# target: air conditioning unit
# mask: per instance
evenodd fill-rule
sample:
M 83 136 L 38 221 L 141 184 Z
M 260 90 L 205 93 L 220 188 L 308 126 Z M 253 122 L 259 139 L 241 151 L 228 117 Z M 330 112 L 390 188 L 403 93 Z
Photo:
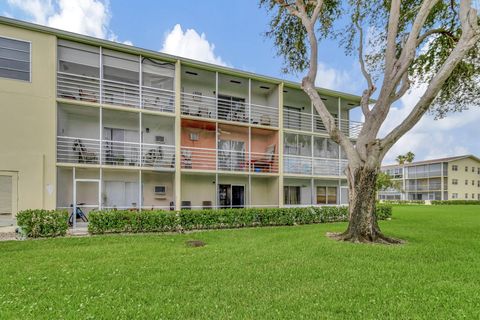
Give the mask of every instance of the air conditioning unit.
M 154 191 L 155 195 L 163 196 L 166 195 L 166 186 L 164 185 L 158 185 L 154 187 Z
M 163 136 L 155 136 L 155 143 L 160 144 L 164 144 L 165 142 L 165 137 Z
M 199 135 L 200 134 L 191 132 L 189 136 L 190 136 L 190 140 L 193 141 L 198 141 L 199 139 Z

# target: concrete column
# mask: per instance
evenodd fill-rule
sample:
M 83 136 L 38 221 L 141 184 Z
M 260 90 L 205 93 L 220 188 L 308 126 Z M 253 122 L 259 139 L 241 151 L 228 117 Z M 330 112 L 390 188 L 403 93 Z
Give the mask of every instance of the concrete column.
M 278 161 L 279 163 L 278 168 L 279 172 L 278 181 L 278 198 L 279 208 L 284 206 L 283 188 L 284 190 L 284 180 L 283 171 L 284 173 L 283 164 L 283 153 L 284 149 L 283 142 L 283 96 L 284 84 L 283 82 L 278 85 L 278 106 L 279 122 L 278 127 L 279 125 L 278 138 Z
M 181 93 L 181 64 L 180 60 L 177 60 L 175 68 L 175 83 L 174 87 L 175 93 L 175 152 L 175 176 L 174 189 L 175 187 L 174 196 L 175 210 L 181 210 Z

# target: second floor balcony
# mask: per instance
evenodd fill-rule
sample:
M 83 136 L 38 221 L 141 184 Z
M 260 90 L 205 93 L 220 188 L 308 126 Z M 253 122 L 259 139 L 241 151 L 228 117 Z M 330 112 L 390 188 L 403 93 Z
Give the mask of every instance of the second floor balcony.
M 319 176 L 343 176 L 345 175 L 344 171 L 348 163 L 347 160 L 340 159 L 321 158 L 300 156 L 288 155 L 284 155 L 284 159 L 283 163 L 284 169 L 284 173 L 296 175 Z
M 162 170 L 173 170 L 175 166 L 175 146 L 171 145 L 164 145 L 141 143 L 83 138 L 64 136 L 57 136 L 57 162 L 65 164 L 76 164 L 95 165 L 118 166 L 145 167 Z

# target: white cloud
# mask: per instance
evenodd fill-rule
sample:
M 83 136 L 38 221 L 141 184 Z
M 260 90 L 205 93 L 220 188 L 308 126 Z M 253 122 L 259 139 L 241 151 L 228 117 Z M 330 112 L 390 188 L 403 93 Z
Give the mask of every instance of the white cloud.
M 111 17 L 108 0 L 12 0 L 8 0 L 9 5 L 13 8 L 18 8 L 30 17 L 33 22 L 51 27 L 91 36 L 119 42 L 116 35 L 109 29 L 109 25 Z M 132 44 L 129 40 L 126 44 Z
M 215 54 L 215 45 L 207 40 L 205 33 L 199 34 L 195 29 L 189 29 L 183 30 L 180 24 L 176 24 L 173 29 L 166 34 L 161 51 L 165 53 L 175 55 L 224 66 L 228 64 L 223 61 L 221 57 Z
M 435 120 L 433 115 L 427 114 L 421 119 L 417 125 L 397 142 L 388 153 L 385 158 L 384 163 L 394 163 L 397 155 L 404 154 L 409 151 L 415 152 L 417 160 L 423 160 L 478 152 L 480 148 L 480 143 L 477 137 L 479 132 L 478 125 L 480 122 L 480 108 L 473 106 L 468 110 L 450 114 L 445 119 Z M 400 123 L 410 112 L 418 100 L 426 89 L 426 85 L 422 85 L 414 88 L 400 100 L 400 106 L 392 107 L 390 113 L 381 129 L 380 136 L 384 135 Z
M 323 88 L 335 90 L 346 90 L 347 85 L 352 82 L 352 80 L 347 72 L 343 70 L 338 70 L 334 68 L 329 67 L 324 63 L 319 61 L 318 66 L 316 80 L 316 85 Z

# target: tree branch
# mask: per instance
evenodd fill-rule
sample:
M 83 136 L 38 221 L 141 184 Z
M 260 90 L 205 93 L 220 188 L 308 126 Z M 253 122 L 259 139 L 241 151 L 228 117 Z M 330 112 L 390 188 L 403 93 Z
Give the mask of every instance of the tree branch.
M 396 40 L 398 33 L 398 29 L 400 14 L 400 0 L 392 0 L 390 9 L 388 26 L 387 33 L 387 43 L 385 57 L 385 74 L 389 73 L 393 70 L 393 66 L 396 60 Z
M 425 39 L 434 34 L 443 34 L 451 38 L 453 41 L 458 42 L 459 38 L 456 36 L 451 32 L 443 28 L 439 28 L 435 29 L 432 29 L 426 32 L 418 37 L 416 46 L 418 47 Z
M 440 91 L 443 85 L 460 61 L 464 58 L 466 54 L 480 39 L 480 28 L 477 22 L 477 11 L 471 7 L 471 0 L 462 0 L 460 4 L 460 10 L 459 14 L 462 27 L 462 34 L 457 44 L 437 73 L 432 79 L 428 85 L 427 89 L 408 116 L 384 138 L 380 141 L 383 155 L 389 150 L 392 145 L 414 126 L 415 126 L 428 109 L 430 105 Z
M 368 87 L 365 91 L 364 89 L 361 100 L 361 106 L 363 114 L 367 118 L 370 114 L 369 103 L 371 96 L 376 89 L 372 79 L 371 74 L 367 70 L 364 59 L 363 54 L 363 29 L 360 25 L 359 18 L 360 13 L 359 4 L 357 7 L 357 17 L 354 17 L 355 21 L 355 25 L 359 32 L 359 36 L 358 59 L 361 67 L 361 71 L 363 75 L 367 82 Z

